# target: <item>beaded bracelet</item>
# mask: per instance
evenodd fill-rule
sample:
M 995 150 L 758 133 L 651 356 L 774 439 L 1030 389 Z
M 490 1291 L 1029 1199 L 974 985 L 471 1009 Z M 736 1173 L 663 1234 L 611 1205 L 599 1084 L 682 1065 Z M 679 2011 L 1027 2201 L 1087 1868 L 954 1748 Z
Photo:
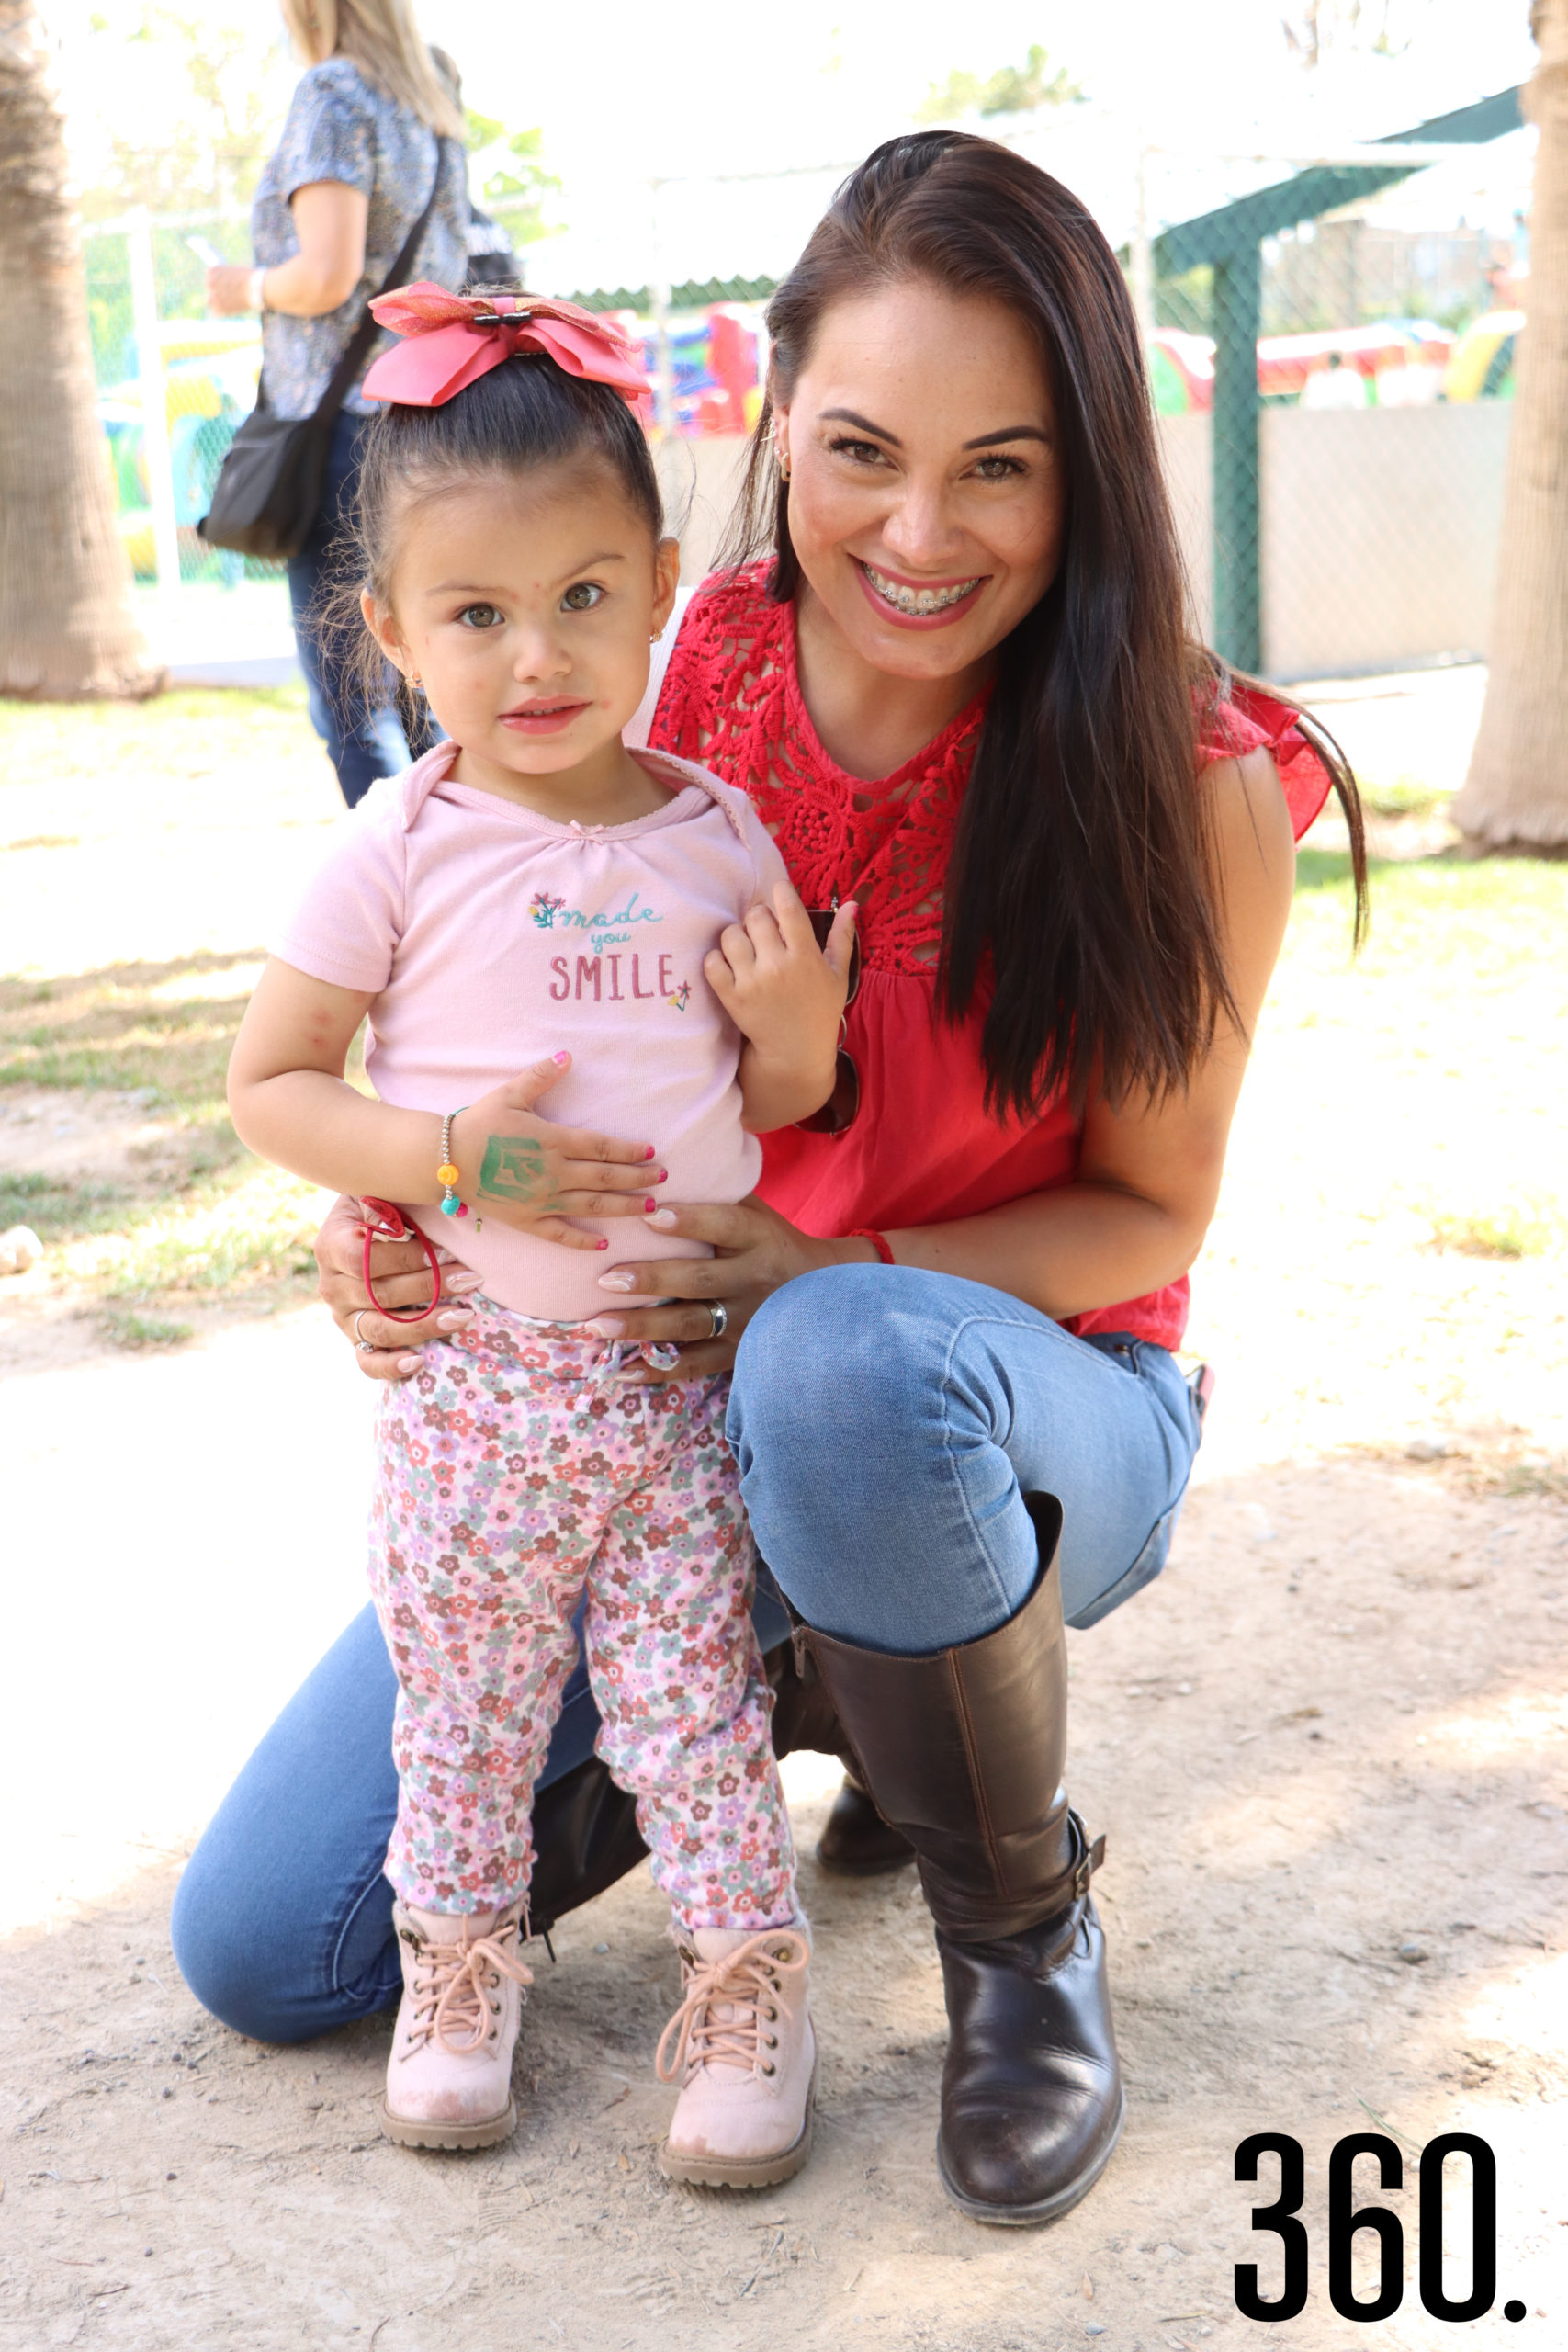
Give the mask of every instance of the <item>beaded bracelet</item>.
M 466 1106 L 460 1106 L 459 1111 L 446 1114 L 442 1123 L 440 1143 L 441 1163 L 436 1170 L 436 1180 L 444 1188 L 440 1207 L 443 1214 L 457 1218 L 466 1217 L 469 1212 L 467 1204 L 459 1198 L 457 1188 L 460 1182 L 460 1172 L 452 1159 L 451 1131 L 455 1119 Z

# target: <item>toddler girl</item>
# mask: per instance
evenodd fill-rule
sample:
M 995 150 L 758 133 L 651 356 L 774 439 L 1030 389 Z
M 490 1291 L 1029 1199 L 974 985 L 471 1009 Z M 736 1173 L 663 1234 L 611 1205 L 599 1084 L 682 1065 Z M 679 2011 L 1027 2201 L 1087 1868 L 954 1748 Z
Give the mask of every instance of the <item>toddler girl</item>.
M 472 1319 L 380 1401 L 370 1580 L 400 1683 L 394 1742 L 400 1797 L 388 1860 L 405 1978 L 381 2119 L 387 2135 L 412 2146 L 475 2148 L 510 2134 L 534 1786 L 575 1656 L 572 1614 L 586 1588 L 584 1643 L 607 1764 L 632 1792 L 682 1953 L 685 1997 L 660 2048 L 661 2074 L 682 2083 L 662 2162 L 675 2177 L 747 2187 L 787 2178 L 808 2154 L 815 2056 L 789 1826 L 770 1742 L 770 1697 L 750 1618 L 754 1555 L 723 1429 L 728 1379 L 619 1383 L 622 1348 L 595 1329 L 613 1219 L 654 1212 L 627 1257 L 693 1253 L 660 1226 L 654 1185 L 695 1201 L 741 1199 L 759 1172 L 757 1133 L 807 1116 L 830 1094 L 853 913 L 844 909 L 821 951 L 770 838 L 744 796 L 689 763 L 624 747 L 678 580 L 637 405 L 645 387 L 615 337 L 574 306 L 415 286 L 372 306 L 402 338 L 366 378 L 384 407 L 370 432 L 360 487 L 364 618 L 377 644 L 423 693 L 450 740 L 372 792 L 345 826 L 265 968 L 236 1043 L 229 1085 L 234 1125 L 250 1146 L 324 1186 L 393 1202 L 434 1242 L 460 1215 L 464 1260 L 484 1278 Z M 365 1015 L 373 1101 L 344 1082 L 345 1053 Z

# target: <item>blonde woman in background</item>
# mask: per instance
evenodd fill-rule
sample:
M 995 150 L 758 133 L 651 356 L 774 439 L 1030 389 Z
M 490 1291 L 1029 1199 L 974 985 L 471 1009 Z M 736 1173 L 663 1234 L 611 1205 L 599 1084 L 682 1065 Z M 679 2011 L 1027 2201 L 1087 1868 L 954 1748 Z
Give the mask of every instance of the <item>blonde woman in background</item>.
M 254 266 L 218 266 L 207 273 L 208 303 L 218 313 L 261 312 L 266 401 L 283 418 L 306 417 L 317 408 L 340 357 L 436 186 L 435 202 L 408 277 L 460 288 L 468 270 L 468 204 L 460 107 L 418 30 L 410 0 L 283 0 L 283 14 L 293 49 L 304 63 L 278 145 L 264 168 L 252 208 Z M 336 421 L 316 527 L 288 570 L 297 645 L 308 684 L 312 723 L 328 748 L 346 802 L 354 806 L 376 780 L 406 767 L 410 754 L 394 708 L 367 709 L 331 644 L 317 638 L 308 616 L 354 496 L 363 433 L 372 412 L 358 382 L 350 390 Z M 380 337 L 367 356 L 367 368 L 384 344 Z

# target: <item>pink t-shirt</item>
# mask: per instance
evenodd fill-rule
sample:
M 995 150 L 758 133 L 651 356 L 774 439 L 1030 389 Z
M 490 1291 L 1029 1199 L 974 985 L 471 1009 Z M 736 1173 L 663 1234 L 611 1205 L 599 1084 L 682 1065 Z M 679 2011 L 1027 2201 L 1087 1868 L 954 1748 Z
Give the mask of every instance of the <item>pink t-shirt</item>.
M 738 1067 L 742 1040 L 705 979 L 702 961 L 723 930 L 786 877 L 783 860 L 746 797 L 687 760 L 638 751 L 637 761 L 675 796 L 660 809 L 624 826 L 566 825 L 448 778 L 457 747 L 444 742 L 404 774 L 378 785 L 348 819 L 274 948 L 281 960 L 329 984 L 373 993 L 366 1069 L 383 1102 L 429 1112 L 455 1111 L 563 1047 L 574 1057 L 570 1070 L 538 1103 L 543 1118 L 652 1143 L 670 1177 L 659 1193 L 672 1201 L 731 1203 L 753 1190 L 761 1149 L 742 1126 Z M 609 1253 L 579 1252 L 471 1214 L 457 1227 L 433 1204 L 406 1210 L 433 1239 L 453 1243 L 498 1303 L 539 1318 L 578 1319 L 605 1309 L 596 1277 L 617 1259 L 706 1255 L 703 1246 L 660 1234 L 637 1219 L 582 1223 L 610 1238 Z

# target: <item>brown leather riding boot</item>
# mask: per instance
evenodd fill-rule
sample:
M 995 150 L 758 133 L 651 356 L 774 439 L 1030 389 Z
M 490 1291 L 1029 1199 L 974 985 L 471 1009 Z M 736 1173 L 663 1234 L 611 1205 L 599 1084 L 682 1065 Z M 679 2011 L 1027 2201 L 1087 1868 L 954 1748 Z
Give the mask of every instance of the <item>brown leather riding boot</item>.
M 1105 2167 L 1122 2130 L 1125 2104 L 1112 2030 L 1102 1933 L 1088 1887 L 1103 1846 L 1090 1847 L 1059 1785 L 1066 1754 L 1066 1660 L 1055 1554 L 1061 1512 L 1052 1498 L 1026 1498 L 1040 1540 L 1041 1572 L 1033 1593 L 1013 1618 L 987 1636 L 931 1657 L 909 1657 L 863 1649 L 803 1626 L 799 1630 L 883 1817 L 913 1845 L 937 1932 L 951 2031 L 943 2080 L 938 2167 L 950 2198 L 977 2221 L 1021 2224 L 1051 2221 L 1076 2205 Z
M 916 1858 L 914 1849 L 901 1832 L 886 1822 L 852 1767 L 846 1763 L 843 1781 L 816 1849 L 817 1862 L 827 1871 L 839 1875 L 866 1877 L 889 1873 L 908 1867 Z
M 872 1876 L 905 1868 L 916 1858 L 908 1841 L 884 1820 L 854 1771 L 847 1743 L 822 1681 L 808 1669 L 803 1673 L 792 1643 L 765 1653 L 765 1663 L 773 1690 L 773 1746 L 779 1758 L 803 1748 L 837 1757 L 845 1766 L 845 1778 L 815 1852 L 823 1869 L 840 1875 Z

